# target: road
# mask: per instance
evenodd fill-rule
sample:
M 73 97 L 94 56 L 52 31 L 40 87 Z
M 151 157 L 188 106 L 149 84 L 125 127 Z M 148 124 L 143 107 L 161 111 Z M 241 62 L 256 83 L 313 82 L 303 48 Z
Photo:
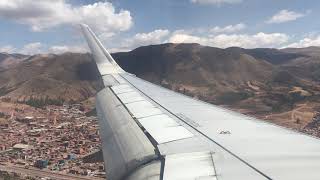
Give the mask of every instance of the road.
M 32 177 L 47 177 L 52 179 L 63 180 L 103 180 L 103 178 L 90 177 L 78 176 L 66 174 L 59 173 L 47 170 L 44 170 L 34 169 L 30 167 L 29 169 L 24 169 L 26 168 L 22 167 L 11 165 L 0 165 L 0 169 L 1 171 L 14 172 L 18 174 L 28 175 Z

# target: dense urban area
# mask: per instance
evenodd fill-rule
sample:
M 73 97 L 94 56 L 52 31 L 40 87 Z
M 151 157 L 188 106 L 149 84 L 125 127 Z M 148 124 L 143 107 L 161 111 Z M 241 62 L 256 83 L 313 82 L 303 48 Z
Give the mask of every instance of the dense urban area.
M 98 125 L 96 116 L 91 116 L 91 109 L 87 109 L 81 104 L 64 104 L 60 106 L 53 105 L 49 105 L 39 108 L 19 103 L 11 103 L 9 99 L 1 99 L 0 114 L 0 172 L 4 174 L 5 167 L 20 168 L 20 170 L 6 173 L 10 173 L 25 178 L 29 177 L 29 173 L 18 173 L 24 170 L 33 172 L 39 170 L 44 172 L 70 175 L 71 179 L 79 179 L 80 176 L 94 178 L 104 178 L 105 174 L 103 162 L 101 160 L 102 154 L 100 150 L 100 142 Z M 29 178 L 38 178 L 34 175 Z

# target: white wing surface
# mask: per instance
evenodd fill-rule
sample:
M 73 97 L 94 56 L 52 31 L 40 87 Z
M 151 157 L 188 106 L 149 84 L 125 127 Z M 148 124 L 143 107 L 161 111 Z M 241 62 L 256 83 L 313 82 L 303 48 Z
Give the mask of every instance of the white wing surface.
M 132 180 L 251 180 L 269 179 L 290 180 L 320 180 L 320 143 L 319 139 L 296 132 L 209 104 L 177 93 L 145 81 L 122 70 L 105 49 L 87 25 L 81 25 L 82 29 L 104 82 L 105 88 L 98 93 L 96 106 L 98 113 L 105 164 L 108 180 L 117 180 L 121 179 Z

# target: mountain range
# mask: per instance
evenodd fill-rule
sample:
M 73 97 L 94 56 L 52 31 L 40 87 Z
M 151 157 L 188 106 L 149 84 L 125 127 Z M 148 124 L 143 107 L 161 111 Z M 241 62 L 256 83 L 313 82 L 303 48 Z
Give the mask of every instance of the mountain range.
M 320 78 L 320 47 L 277 49 L 260 48 L 256 49 L 246 49 L 235 47 L 223 49 L 195 44 L 173 44 L 172 43 L 140 47 L 131 51 L 111 54 L 115 60 L 127 71 L 147 80 L 179 92 L 211 103 L 221 105 L 251 115 L 264 119 L 268 119 L 276 123 L 297 128 L 310 122 L 313 116 L 320 108 L 320 88 L 319 84 Z M 29 56 L 14 54 L 0 54 L 0 96 L 9 97 L 14 101 L 24 102 L 31 98 L 36 99 L 62 99 L 66 101 L 81 101 L 93 96 L 102 87 L 95 64 L 92 61 L 90 54 L 65 53 L 60 55 L 48 54 Z M 297 118 L 292 118 L 293 114 L 301 119 L 297 124 Z

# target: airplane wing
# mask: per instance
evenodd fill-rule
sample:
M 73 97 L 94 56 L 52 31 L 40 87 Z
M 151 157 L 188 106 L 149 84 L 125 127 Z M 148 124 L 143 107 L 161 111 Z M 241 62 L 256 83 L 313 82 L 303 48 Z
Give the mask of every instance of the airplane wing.
M 82 24 L 82 29 L 100 73 L 105 87 L 97 94 L 96 101 L 105 166 L 108 180 L 117 180 L 121 179 L 132 180 L 251 180 L 269 179 L 290 180 L 320 180 L 320 143 L 319 139 L 250 117 L 210 104 L 185 96 L 143 80 L 121 69 L 87 25 Z

